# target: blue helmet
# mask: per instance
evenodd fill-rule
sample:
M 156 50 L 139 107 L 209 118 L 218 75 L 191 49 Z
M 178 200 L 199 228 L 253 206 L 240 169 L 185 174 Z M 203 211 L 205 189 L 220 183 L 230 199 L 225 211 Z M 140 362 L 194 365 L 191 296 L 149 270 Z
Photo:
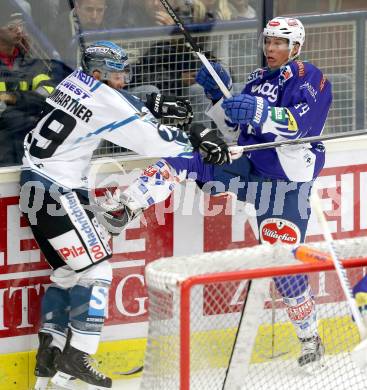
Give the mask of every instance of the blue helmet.
M 84 72 L 91 75 L 96 70 L 100 72 L 102 80 L 109 80 L 109 73 L 120 72 L 125 72 L 129 75 L 130 69 L 128 62 L 128 57 L 126 51 L 116 44 L 109 41 L 98 41 L 86 47 L 83 53 L 81 64 Z

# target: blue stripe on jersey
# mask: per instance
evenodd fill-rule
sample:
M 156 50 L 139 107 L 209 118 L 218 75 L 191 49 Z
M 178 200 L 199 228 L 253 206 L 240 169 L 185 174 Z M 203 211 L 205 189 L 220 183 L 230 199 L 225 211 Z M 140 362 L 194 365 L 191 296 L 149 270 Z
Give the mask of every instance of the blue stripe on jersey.
M 90 331 L 85 331 L 77 329 L 71 326 L 69 327 L 71 328 L 73 332 L 78 333 L 84 335 L 96 335 L 98 336 L 102 333 L 99 331 L 94 332 Z
M 187 158 L 189 159 L 193 158 L 193 153 L 191 152 L 184 152 L 179 154 L 175 157 Z
M 119 122 L 113 122 L 102 127 L 98 129 L 93 132 L 89 133 L 84 137 L 80 137 L 74 142 L 77 143 L 81 141 L 94 135 L 97 135 L 103 132 L 108 131 L 113 131 L 130 123 L 140 118 L 140 116 L 135 114 L 128 118 Z
M 145 105 L 142 100 L 141 100 L 127 91 L 123 90 L 120 90 L 116 91 L 115 89 L 115 92 L 117 92 L 120 98 L 124 98 L 122 99 L 129 104 L 134 110 L 137 110 L 142 112 Z
M 95 92 L 102 84 L 103 86 L 103 83 L 99 81 L 90 89 L 90 92 Z

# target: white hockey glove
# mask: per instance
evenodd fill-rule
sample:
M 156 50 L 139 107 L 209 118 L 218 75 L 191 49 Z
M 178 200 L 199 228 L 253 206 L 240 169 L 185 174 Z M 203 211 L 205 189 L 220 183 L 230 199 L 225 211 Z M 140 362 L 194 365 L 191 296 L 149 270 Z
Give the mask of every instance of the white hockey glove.
M 178 127 L 190 124 L 193 118 L 193 112 L 191 104 L 189 99 L 173 96 L 164 95 L 155 93 L 151 93 L 150 95 L 146 95 L 147 100 L 145 104 L 146 106 L 157 119 L 164 119 L 169 121 L 164 123 L 178 126 Z
M 119 211 L 123 209 L 124 209 L 125 206 L 121 199 L 121 191 L 118 187 L 113 193 L 109 190 L 105 190 L 104 196 L 102 200 L 98 202 L 101 207 L 102 207 L 104 211 L 109 212 Z
M 119 235 L 131 221 L 140 215 L 143 211 L 143 209 L 138 209 L 134 211 L 128 207 L 128 201 L 125 197 L 121 192 L 118 187 L 113 193 L 108 190 L 105 191 L 104 198 L 97 204 L 102 208 L 103 212 L 100 221 L 107 230 L 113 235 Z

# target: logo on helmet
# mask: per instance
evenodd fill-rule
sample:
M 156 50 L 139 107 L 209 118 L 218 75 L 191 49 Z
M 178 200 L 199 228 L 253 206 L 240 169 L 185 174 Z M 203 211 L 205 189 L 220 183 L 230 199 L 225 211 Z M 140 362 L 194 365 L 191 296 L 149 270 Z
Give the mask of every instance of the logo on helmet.
M 287 24 L 290 26 L 294 27 L 299 26 L 298 21 L 295 19 L 287 19 Z
M 271 26 L 275 27 L 280 25 L 280 22 L 276 21 L 270 21 L 269 24 L 269 26 Z
M 98 46 L 99 47 L 89 47 L 84 51 L 87 53 L 103 53 L 103 54 L 111 52 L 111 49 L 106 47 L 102 47 Z

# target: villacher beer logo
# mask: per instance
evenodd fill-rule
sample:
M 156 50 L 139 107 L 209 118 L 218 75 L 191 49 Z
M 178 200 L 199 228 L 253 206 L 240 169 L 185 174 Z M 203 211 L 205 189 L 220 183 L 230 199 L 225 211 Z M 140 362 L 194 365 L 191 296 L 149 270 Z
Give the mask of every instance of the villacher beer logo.
M 299 228 L 293 223 L 287 220 L 278 218 L 268 218 L 261 222 L 260 229 L 260 236 L 261 242 L 269 242 L 270 244 L 274 244 L 279 241 L 283 243 L 296 244 L 300 242 L 300 238 L 301 236 Z

